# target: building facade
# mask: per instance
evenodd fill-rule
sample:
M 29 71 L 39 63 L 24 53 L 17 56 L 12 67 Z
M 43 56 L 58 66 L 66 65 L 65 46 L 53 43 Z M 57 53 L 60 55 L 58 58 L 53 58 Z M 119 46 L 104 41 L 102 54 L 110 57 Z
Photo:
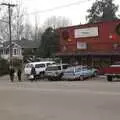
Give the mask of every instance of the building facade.
M 60 37 L 60 45 L 59 52 L 55 55 L 60 57 L 65 61 L 69 60 L 69 62 L 74 62 L 72 61 L 76 60 L 80 63 L 78 64 L 87 64 L 95 66 L 103 66 L 106 64 L 112 64 L 113 62 L 120 61 L 120 20 L 115 20 L 115 21 L 97 22 L 99 23 L 91 24 L 86 24 L 75 26 L 66 27 L 58 29 L 58 30 Z
M 13 58 L 22 59 L 26 56 L 28 57 L 30 56 L 34 56 L 34 55 L 36 52 L 39 46 L 39 41 L 26 40 L 24 39 L 22 40 L 13 40 L 12 43 L 12 56 Z M 0 56 L 5 59 L 8 59 L 9 61 L 10 55 L 10 42 L 8 41 L 4 41 L 6 42 L 0 43 Z
M 21 46 L 20 46 L 17 44 L 13 42 L 12 43 L 12 53 L 11 53 L 13 58 L 23 59 L 22 50 Z M 0 49 L 0 53 L 1 57 L 7 60 L 11 59 L 10 58 L 10 45 L 8 44 L 9 45 L 2 44 L 4 45 L 1 45 Z

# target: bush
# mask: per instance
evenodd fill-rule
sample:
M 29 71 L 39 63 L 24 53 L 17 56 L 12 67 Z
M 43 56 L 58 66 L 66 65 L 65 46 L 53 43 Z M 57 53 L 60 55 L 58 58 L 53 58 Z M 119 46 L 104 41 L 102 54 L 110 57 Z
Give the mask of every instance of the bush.
M 0 59 L 0 76 L 4 75 L 9 73 L 9 66 L 8 61 L 1 58 Z
M 15 58 L 13 58 L 12 61 L 13 67 L 16 68 L 22 68 L 22 65 L 23 61 L 19 59 Z

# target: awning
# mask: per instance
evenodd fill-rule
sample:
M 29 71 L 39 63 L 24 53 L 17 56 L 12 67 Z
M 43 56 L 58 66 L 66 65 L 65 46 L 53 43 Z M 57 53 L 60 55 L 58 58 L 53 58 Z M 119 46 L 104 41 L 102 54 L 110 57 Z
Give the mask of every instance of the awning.
M 56 53 L 56 55 L 54 55 L 59 57 L 62 56 L 60 57 L 65 56 L 120 56 L 120 52 L 68 52 L 64 53 Z

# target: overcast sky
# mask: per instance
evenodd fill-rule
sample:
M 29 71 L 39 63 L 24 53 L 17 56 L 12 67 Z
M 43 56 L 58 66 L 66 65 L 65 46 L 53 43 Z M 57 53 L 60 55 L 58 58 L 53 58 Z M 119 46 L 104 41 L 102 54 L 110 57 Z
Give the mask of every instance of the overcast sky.
M 47 18 L 53 16 L 64 16 L 69 19 L 71 20 L 73 25 L 76 25 L 80 23 L 84 23 L 86 22 L 86 18 L 87 12 L 86 12 L 88 8 L 91 8 L 93 2 L 95 2 L 95 0 L 20 0 L 23 7 L 27 12 L 29 15 L 26 14 L 26 17 L 29 18 L 30 18 L 30 22 L 33 24 L 35 24 L 35 17 L 36 17 L 39 24 L 42 25 Z M 1 2 L 5 2 L 12 1 L 12 3 L 16 3 L 17 0 L 0 0 Z M 120 0 L 114 0 L 115 4 L 118 4 L 120 6 Z M 120 12 L 120 8 L 119 9 L 119 14 Z

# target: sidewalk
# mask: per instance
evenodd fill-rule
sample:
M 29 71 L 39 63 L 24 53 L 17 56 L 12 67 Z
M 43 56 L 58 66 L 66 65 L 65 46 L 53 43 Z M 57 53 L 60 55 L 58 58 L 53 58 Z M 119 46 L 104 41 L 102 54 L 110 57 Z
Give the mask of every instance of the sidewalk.
M 0 76 L 0 81 L 10 81 L 10 79 L 9 75 L 3 75 L 5 76 Z M 23 74 L 21 78 L 22 78 L 22 81 L 25 81 L 25 78 Z M 15 76 L 14 79 L 16 82 L 18 80 L 17 76 Z
M 0 81 L 3 80 L 4 81 L 8 81 L 9 79 L 9 75 L 3 75 L 5 76 L 0 76 Z

